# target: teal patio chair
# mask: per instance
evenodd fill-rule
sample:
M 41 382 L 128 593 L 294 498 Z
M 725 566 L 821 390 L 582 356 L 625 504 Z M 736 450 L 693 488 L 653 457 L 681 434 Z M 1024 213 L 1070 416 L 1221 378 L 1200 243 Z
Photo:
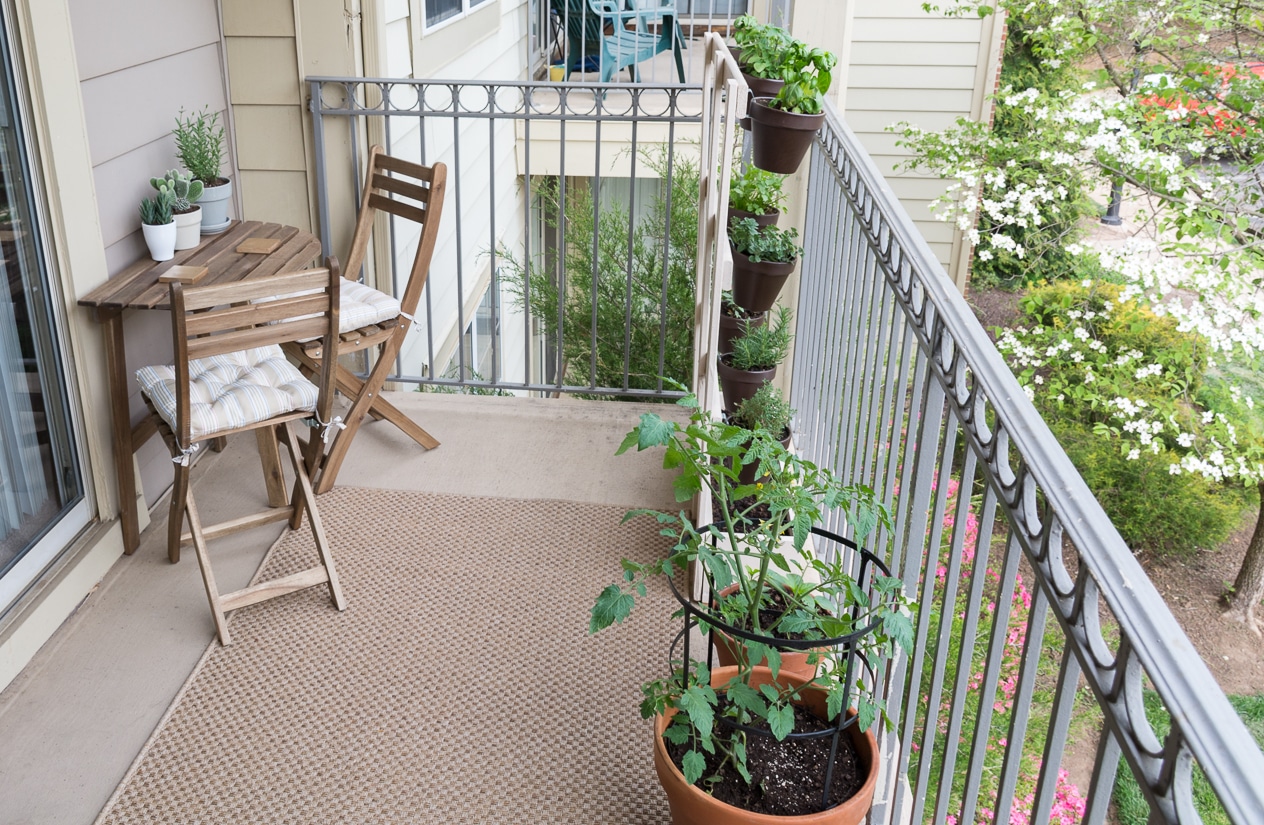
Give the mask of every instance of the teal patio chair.
M 668 50 L 673 51 L 679 82 L 685 83 L 682 50 L 684 38 L 676 17 L 675 0 L 627 0 L 627 6 L 620 0 L 551 0 L 552 7 L 565 21 L 567 41 L 566 62 L 566 77 L 569 81 L 571 71 L 589 71 L 599 69 L 602 82 L 609 82 L 620 69 L 627 68 L 633 81 L 640 82 L 638 64 Z M 650 26 L 657 22 L 657 32 Z

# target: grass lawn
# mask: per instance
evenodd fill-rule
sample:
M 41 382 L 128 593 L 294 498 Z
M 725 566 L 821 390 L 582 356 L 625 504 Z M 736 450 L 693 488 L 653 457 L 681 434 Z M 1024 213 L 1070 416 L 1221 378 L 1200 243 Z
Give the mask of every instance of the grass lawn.
M 1114 791 L 1118 825 L 1146 825 L 1150 809 L 1128 766 L 1121 760 Z M 1195 806 L 1205 825 L 1232 825 L 1202 771 L 1195 764 L 1193 780 Z M 1230 696 L 1229 700 L 1242 718 L 1256 741 L 1264 749 L 1264 694 L 1246 696 Z M 1146 691 L 1144 697 L 1146 714 L 1161 741 L 1170 729 L 1170 719 L 1156 692 Z

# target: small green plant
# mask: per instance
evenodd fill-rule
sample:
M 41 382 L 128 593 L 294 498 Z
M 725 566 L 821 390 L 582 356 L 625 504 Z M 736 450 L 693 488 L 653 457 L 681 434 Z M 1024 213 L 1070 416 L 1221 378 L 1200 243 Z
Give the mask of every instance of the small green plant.
M 753 313 L 735 303 L 731 290 L 723 290 L 721 301 L 721 313 L 726 316 L 740 320 L 752 319 L 762 313 Z
M 804 114 L 819 114 L 823 110 L 824 94 L 829 90 L 832 80 L 832 70 L 838 61 L 833 53 L 809 46 L 799 40 L 792 40 L 781 55 L 780 76 L 786 83 L 774 98 L 771 105 L 783 111 Z
M 756 725 L 782 741 L 795 729 L 793 704 L 807 687 L 826 692 L 829 720 L 855 706 L 860 729 L 867 729 L 882 711 L 863 677 L 848 688 L 849 656 L 859 656 L 870 668 L 912 644 L 912 628 L 901 580 L 878 572 L 863 583 L 849 575 L 843 553 L 820 559 L 806 546 L 811 527 L 828 511 L 841 511 L 859 543 L 891 519 L 871 490 L 859 485 L 846 485 L 830 472 L 789 452 L 764 431 L 750 431 L 714 420 L 691 395 L 678 403 L 691 411 L 687 426 L 646 412 L 617 450 L 664 448 L 664 466 L 679 471 L 674 486 L 677 501 L 685 502 L 706 487 L 714 500 L 715 523 L 698 527 L 687 515 L 635 510 L 624 519 L 650 514 L 676 542 L 666 558 L 648 564 L 624 559 L 622 578 L 599 593 L 592 608 L 589 630 L 592 634 L 627 618 L 651 577 L 681 574 L 692 566 L 704 571 L 714 592 L 734 591 L 723 600 L 722 615 L 768 641 L 750 641 L 731 678 L 715 685 L 705 661 L 674 661 L 670 675 L 643 684 L 642 717 L 672 714 L 663 739 L 683 751 L 680 762 L 686 782 L 708 786 L 723 775 L 739 776 L 749 784 L 747 733 L 736 725 Z M 835 639 L 872 625 L 872 633 L 823 655 L 813 679 L 803 686 L 776 681 L 782 665 L 774 634 L 792 628 L 804 639 Z M 758 484 L 740 484 L 737 471 L 752 450 L 769 457 L 760 468 L 769 470 Z M 780 614 L 771 619 L 761 611 L 772 592 L 778 593 Z M 762 668 L 750 663 L 766 660 L 772 683 L 761 685 Z M 752 516 L 757 509 L 768 513 L 762 520 Z
M 795 261 L 804 251 L 798 244 L 798 232 L 795 228 L 784 229 L 774 226 L 760 227 L 753 218 L 733 219 L 730 224 L 729 239 L 736 250 L 749 257 L 752 262 L 771 262 L 786 263 Z
M 204 184 L 190 175 L 176 170 L 169 170 L 161 177 L 150 178 L 151 185 L 160 192 L 165 187 L 174 193 L 173 212 L 182 214 L 191 211 L 195 202 L 200 198 L 204 190 Z
M 186 117 L 183 108 L 176 119 L 176 126 L 172 132 L 175 137 L 177 153 L 186 169 L 199 181 L 208 186 L 216 185 L 221 179 L 220 171 L 224 148 L 224 128 L 218 124 L 219 114 L 203 111 Z
M 153 199 L 142 199 L 139 207 L 142 223 L 146 225 L 166 225 L 173 221 L 173 207 L 175 200 L 174 193 L 163 185 Z
M 749 164 L 740 175 L 734 175 L 731 180 L 730 197 L 729 206 L 733 209 L 759 215 L 764 215 L 779 211 L 785 207 L 785 195 L 782 188 L 784 176 L 763 170 Z
M 770 382 L 764 382 L 752 397 L 738 403 L 732 418 L 733 422 L 749 430 L 764 430 L 777 439 L 783 438 L 789 429 L 790 423 L 795 411 L 784 398 L 780 390 Z
M 752 76 L 764 79 L 779 79 L 781 56 L 792 39 L 784 29 L 768 24 L 760 24 L 753 15 L 747 14 L 737 18 L 733 25 L 733 37 L 735 46 L 740 49 L 739 64 L 744 72 Z
M 746 371 L 758 371 L 772 369 L 782 362 L 788 354 L 793 338 L 790 326 L 793 314 L 789 307 L 779 306 L 776 317 L 762 326 L 752 326 L 748 318 L 740 321 L 741 335 L 733 341 L 728 363 L 735 369 Z

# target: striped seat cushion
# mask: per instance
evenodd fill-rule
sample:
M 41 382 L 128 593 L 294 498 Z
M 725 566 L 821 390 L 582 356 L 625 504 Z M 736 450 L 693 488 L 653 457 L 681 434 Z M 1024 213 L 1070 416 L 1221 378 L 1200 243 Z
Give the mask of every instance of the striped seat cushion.
M 397 318 L 401 310 L 399 299 L 358 282 L 344 279 L 340 285 L 339 332 L 344 333 Z
M 315 411 L 319 389 L 303 376 L 285 357 L 280 347 L 273 345 L 191 361 L 190 366 L 190 424 L 191 440 L 196 441 L 217 433 L 266 420 L 274 416 L 295 411 Z M 173 365 L 145 367 L 137 371 L 136 376 L 141 391 L 151 402 L 162 418 L 175 430 L 176 412 L 175 371 Z

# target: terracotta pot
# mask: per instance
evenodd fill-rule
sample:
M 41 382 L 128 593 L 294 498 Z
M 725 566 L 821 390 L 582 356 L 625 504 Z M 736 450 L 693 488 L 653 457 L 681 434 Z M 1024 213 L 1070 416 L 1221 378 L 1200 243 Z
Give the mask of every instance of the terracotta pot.
M 793 676 L 807 682 L 815 678 L 819 665 L 824 660 L 820 655 L 828 652 L 830 648 L 826 646 L 807 651 L 799 650 L 782 650 L 779 673 Z M 718 664 L 723 667 L 736 667 L 746 660 L 746 647 L 743 640 L 733 638 L 718 628 L 713 628 L 713 640 Z M 721 598 L 730 595 L 738 590 L 738 585 L 734 584 L 720 592 Z M 744 473 L 748 468 L 753 477 L 755 470 L 755 464 L 743 466 Z M 815 662 L 808 661 L 811 652 L 819 655 Z M 762 658 L 755 665 L 764 667 L 766 660 Z M 753 479 L 742 483 L 754 483 Z M 790 441 L 788 434 L 784 442 Z
M 784 80 L 759 78 L 742 71 L 742 73 L 749 89 L 747 105 L 747 116 L 738 121 L 738 125 L 746 131 L 752 131 L 752 120 L 751 113 L 755 98 L 765 97 L 770 98 L 776 96 L 784 85 Z
M 797 261 L 785 262 L 753 261 L 746 255 L 730 244 L 733 256 L 732 289 L 734 303 L 751 313 L 767 312 L 773 306 L 784 284 L 796 266 Z
M 784 174 L 792 174 L 797 170 L 814 139 L 824 120 L 824 114 L 810 115 L 782 111 L 768 105 L 769 98 L 756 98 L 751 105 L 751 114 L 753 143 L 752 164 L 767 171 Z
M 846 731 L 857 751 L 858 758 L 865 771 L 865 781 L 860 790 L 842 804 L 818 813 L 802 816 L 776 816 L 754 813 L 720 802 L 695 786 L 686 783 L 682 774 L 669 757 L 663 743 L 662 734 L 671 718 L 675 711 L 655 718 L 654 761 L 656 772 L 668 798 L 673 825 L 830 825 L 858 825 L 863 822 L 871 807 L 879 768 L 877 745 L 873 734 L 852 724 Z M 822 718 L 826 718 L 826 694 L 821 690 L 809 689 L 803 693 L 803 704 Z M 713 687 L 723 686 L 736 674 L 737 668 L 717 668 L 712 671 L 711 683 Z M 774 683 L 767 668 L 755 668 L 751 680 L 752 686 Z M 796 677 L 783 675 L 777 680 L 787 685 L 801 685 L 806 681 Z
M 719 326 L 718 355 L 724 355 L 732 352 L 732 342 L 740 336 L 742 328 L 741 322 L 738 318 L 725 314 L 721 311 Z M 749 327 L 751 328 L 763 326 L 767 321 L 767 312 L 761 312 L 749 318 Z
M 725 357 L 717 359 L 718 376 L 720 380 L 725 413 L 731 413 L 739 403 L 753 396 L 762 384 L 774 379 L 777 371 L 775 366 L 770 370 L 752 371 L 738 370 L 725 363 Z
M 777 224 L 780 214 L 779 210 L 761 214 L 749 212 L 729 207 L 727 212 L 728 226 L 731 226 L 735 219 L 752 218 L 761 227 L 773 226 Z

